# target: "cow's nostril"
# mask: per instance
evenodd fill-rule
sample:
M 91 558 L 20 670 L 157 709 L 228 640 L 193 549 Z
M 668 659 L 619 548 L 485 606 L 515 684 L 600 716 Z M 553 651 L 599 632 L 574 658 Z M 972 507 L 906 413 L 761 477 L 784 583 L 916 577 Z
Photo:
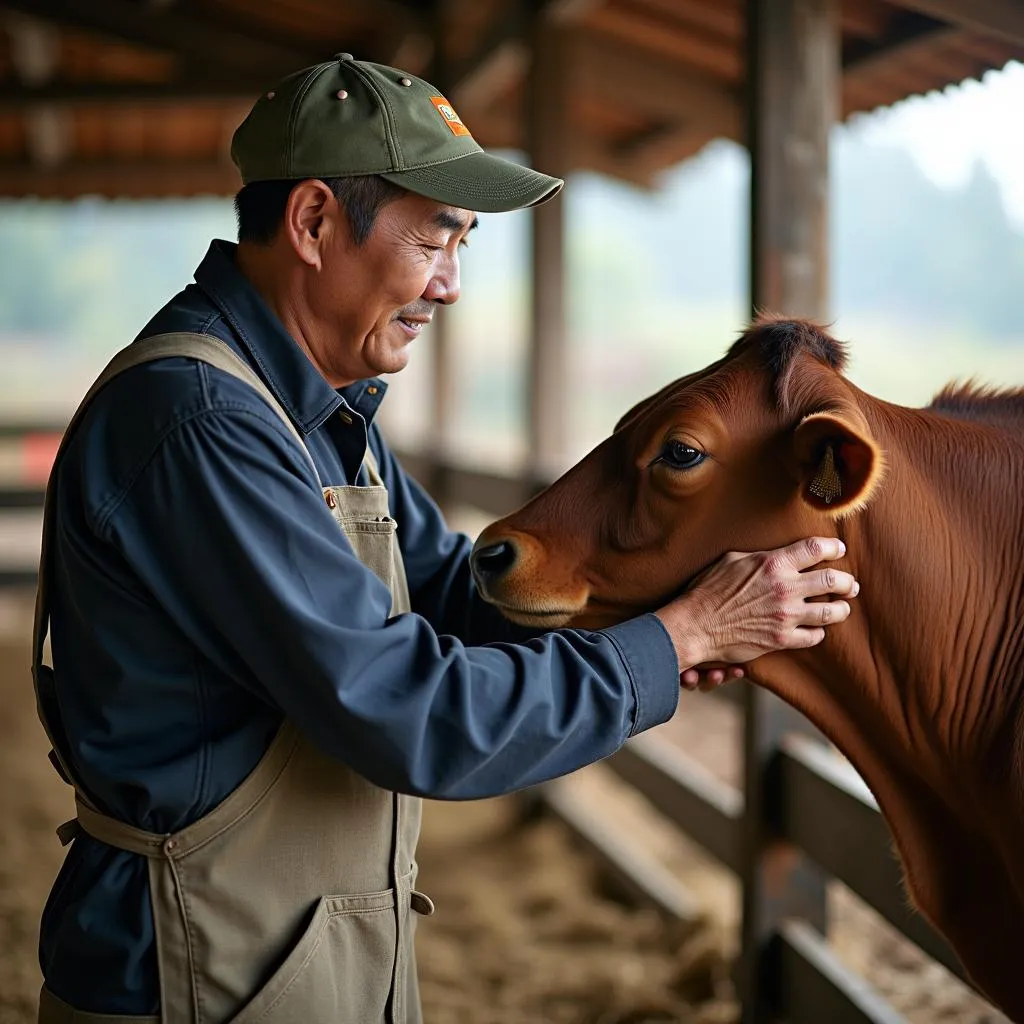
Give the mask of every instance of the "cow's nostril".
M 509 542 L 503 541 L 480 549 L 474 553 L 473 558 L 474 567 L 479 577 L 484 578 L 494 579 L 506 573 L 515 563 L 517 556 L 516 548 Z

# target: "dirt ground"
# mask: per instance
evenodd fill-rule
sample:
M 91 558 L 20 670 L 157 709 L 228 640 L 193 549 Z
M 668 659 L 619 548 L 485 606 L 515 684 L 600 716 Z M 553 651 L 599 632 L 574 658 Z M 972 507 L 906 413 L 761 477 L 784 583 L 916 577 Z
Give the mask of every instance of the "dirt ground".
M 728 961 L 735 948 L 739 898 L 735 881 L 599 765 L 576 774 L 568 784 L 612 819 L 623 836 L 640 843 L 689 886 L 708 918 L 700 927 L 684 931 L 667 926 L 655 914 L 628 909 L 607 893 L 595 866 L 557 822 L 547 819 L 523 821 L 519 802 L 507 800 L 427 805 L 420 854 L 420 887 L 435 899 L 437 914 L 421 921 L 417 943 L 426 1024 L 656 1024 L 732 1024 L 738 1016 L 728 979 Z M 0 932 L 0 1024 L 29 1024 L 39 983 L 36 950 L 38 914 L 63 856 L 52 829 L 71 814 L 71 798 L 48 764 L 45 739 L 35 717 L 28 676 L 28 605 L 0 594 Z M 839 954 L 895 1003 L 911 1024 L 1001 1024 L 1002 1019 L 837 886 L 831 896 L 832 939 Z M 684 697 L 680 715 L 663 730 L 725 779 L 736 778 L 739 725 L 733 708 L 706 698 Z

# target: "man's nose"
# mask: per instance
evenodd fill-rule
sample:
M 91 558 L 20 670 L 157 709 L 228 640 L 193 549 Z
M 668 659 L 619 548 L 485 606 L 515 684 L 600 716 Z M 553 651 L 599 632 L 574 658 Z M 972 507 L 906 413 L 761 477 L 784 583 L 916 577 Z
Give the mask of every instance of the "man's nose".
M 460 269 L 457 255 L 452 255 L 439 262 L 422 296 L 429 301 L 447 305 L 452 304 L 458 300 L 460 293 Z

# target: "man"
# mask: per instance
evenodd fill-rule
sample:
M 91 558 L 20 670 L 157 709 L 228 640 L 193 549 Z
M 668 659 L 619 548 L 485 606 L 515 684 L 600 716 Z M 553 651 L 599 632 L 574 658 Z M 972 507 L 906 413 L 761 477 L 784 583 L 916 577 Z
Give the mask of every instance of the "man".
M 377 375 L 399 371 L 435 307 L 459 297 L 459 249 L 482 211 L 513 210 L 552 198 L 562 182 L 483 153 L 443 96 L 419 78 L 344 55 L 290 77 L 260 98 L 234 137 L 232 152 L 245 184 L 236 199 L 240 244 L 214 242 L 190 285 L 163 308 L 101 378 L 69 429 L 49 487 L 38 605 L 35 673 L 41 711 L 62 773 L 76 786 L 78 816 L 60 831 L 71 847 L 41 921 L 42 1022 L 115 1021 L 407 1022 L 420 1020 L 412 944 L 414 915 L 433 911 L 414 885 L 420 796 L 459 799 L 505 794 L 594 762 L 674 713 L 680 684 L 720 683 L 727 671 L 697 667 L 709 663 L 739 664 L 773 648 L 809 646 L 850 612 L 843 599 L 809 603 L 806 598 L 857 593 L 845 572 L 804 570 L 843 553 L 839 541 L 819 538 L 776 554 L 726 558 L 689 592 L 657 613 L 597 632 L 566 630 L 528 639 L 477 597 L 469 564 L 470 541 L 447 530 L 436 507 L 399 466 L 372 421 L 386 388 Z M 40 661 L 47 622 L 51 623 L 53 671 Z

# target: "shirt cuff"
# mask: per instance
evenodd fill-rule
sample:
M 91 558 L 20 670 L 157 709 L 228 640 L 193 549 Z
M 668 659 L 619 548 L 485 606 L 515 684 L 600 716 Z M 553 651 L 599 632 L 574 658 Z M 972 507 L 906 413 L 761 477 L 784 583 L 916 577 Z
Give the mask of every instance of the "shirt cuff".
M 678 704 L 680 690 L 678 661 L 673 644 L 662 622 L 654 614 L 646 614 L 600 631 L 611 639 L 623 660 L 630 678 L 636 702 L 636 710 L 630 736 L 668 721 L 674 714 Z

